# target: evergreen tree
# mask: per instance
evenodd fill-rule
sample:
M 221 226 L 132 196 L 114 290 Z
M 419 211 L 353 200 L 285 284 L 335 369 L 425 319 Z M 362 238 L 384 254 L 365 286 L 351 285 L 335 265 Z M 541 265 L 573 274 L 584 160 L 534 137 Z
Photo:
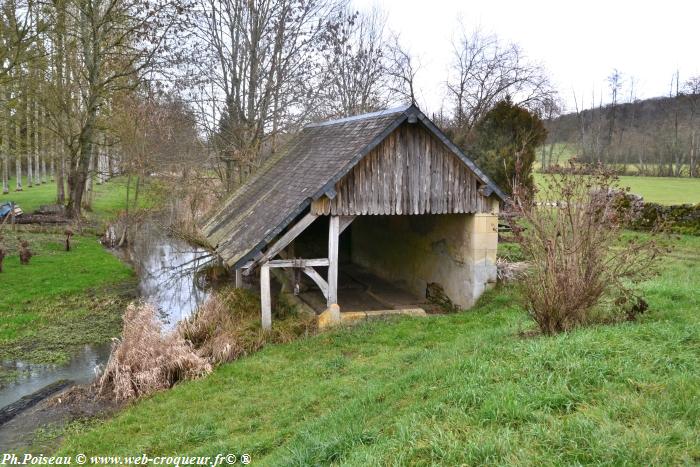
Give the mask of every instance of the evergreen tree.
M 531 192 L 534 186 L 532 174 L 532 166 L 536 158 L 535 149 L 545 142 L 547 133 L 542 121 L 539 116 L 513 103 L 507 98 L 497 104 L 478 121 L 471 135 L 469 147 L 469 153 L 477 165 L 481 168 L 508 194 L 513 193 L 515 187 L 520 187 Z

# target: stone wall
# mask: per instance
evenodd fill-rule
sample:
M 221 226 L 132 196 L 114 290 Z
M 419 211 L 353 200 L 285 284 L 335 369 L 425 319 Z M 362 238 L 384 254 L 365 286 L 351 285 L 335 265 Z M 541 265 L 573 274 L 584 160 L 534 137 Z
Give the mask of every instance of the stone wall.
M 351 257 L 352 261 L 387 279 L 399 282 L 420 297 L 424 297 L 428 283 L 439 283 L 454 303 L 465 308 L 471 307 L 488 286 L 496 281 L 497 216 L 498 206 L 494 201 L 493 213 L 484 214 L 458 214 L 391 216 L 358 216 L 352 224 L 351 241 Z

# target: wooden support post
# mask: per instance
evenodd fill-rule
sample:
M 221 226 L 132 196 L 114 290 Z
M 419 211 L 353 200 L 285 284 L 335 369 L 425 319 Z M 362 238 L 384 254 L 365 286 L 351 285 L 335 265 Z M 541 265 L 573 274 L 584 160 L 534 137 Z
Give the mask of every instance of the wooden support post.
M 331 216 L 329 224 L 328 255 L 329 264 L 328 271 L 328 287 L 327 306 L 338 303 L 337 291 L 338 269 L 338 256 L 339 246 L 340 224 L 340 220 L 338 216 Z
M 340 217 L 340 221 L 339 234 L 343 232 L 352 223 L 356 216 L 338 216 Z
M 261 315 L 262 328 L 265 330 L 271 330 L 271 301 L 270 278 L 270 272 L 268 264 L 262 264 L 260 271 L 261 297 Z
M 261 255 L 248 265 L 244 266 L 247 270 L 246 274 L 250 273 L 255 265 L 264 263 L 273 258 L 278 254 L 286 247 L 312 223 L 318 216 L 309 212 L 296 224 L 292 227 L 273 244 L 268 249 L 265 253 Z
M 239 289 L 243 287 L 243 277 L 242 270 L 239 268 L 235 270 L 235 288 Z
M 328 284 L 316 270 L 311 267 L 304 267 L 303 272 L 309 276 L 317 285 L 320 289 L 324 297 L 328 300 Z

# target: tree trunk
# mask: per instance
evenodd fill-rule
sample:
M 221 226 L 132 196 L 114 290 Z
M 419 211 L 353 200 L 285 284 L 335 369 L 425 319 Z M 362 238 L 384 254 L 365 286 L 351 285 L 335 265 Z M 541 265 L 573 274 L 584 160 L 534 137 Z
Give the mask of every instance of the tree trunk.
M 56 198 L 57 204 L 62 205 L 65 203 L 65 189 L 64 185 L 65 173 L 65 149 L 62 142 L 59 139 L 58 143 L 59 145 L 58 150 L 59 156 L 59 160 L 58 169 L 56 173 L 57 196 Z
M 691 134 L 691 139 L 689 159 L 689 177 L 692 178 L 696 176 L 696 144 L 697 146 L 696 137 L 696 132 L 694 129 Z
M 14 149 L 15 153 L 15 162 L 16 184 L 15 191 L 23 191 L 22 182 L 22 162 L 21 145 L 20 122 L 18 114 L 14 121 L 15 127 Z
M 95 168 L 96 146 L 95 144 L 91 144 L 91 152 L 89 157 L 88 170 L 86 181 L 85 192 L 85 197 L 83 205 L 86 209 L 90 210 L 93 197 L 93 184 Z
M 85 191 L 89 170 L 89 166 L 92 155 L 92 138 L 96 116 L 97 109 L 94 107 L 89 110 L 88 117 L 79 141 L 80 141 L 77 165 L 71 168 L 68 179 L 69 181 L 69 199 L 67 205 L 67 213 L 70 218 L 79 218 L 81 214 L 81 208 Z
M 127 239 L 129 224 L 129 203 L 130 195 L 131 179 L 132 177 L 130 172 L 127 179 L 126 194 L 125 213 L 123 217 L 124 221 L 123 231 L 122 236 L 118 243 L 119 247 L 123 246 Z
M 35 175 L 34 182 L 36 186 L 41 185 L 42 181 L 41 177 L 40 148 L 39 144 L 40 140 L 40 131 L 41 131 L 39 119 L 38 104 L 35 98 L 33 102 L 34 112 L 34 159 Z
M 29 96 L 29 88 L 27 87 L 25 88 L 26 98 L 26 113 L 25 117 L 26 123 L 26 147 L 27 169 L 27 186 L 31 188 L 33 185 L 33 177 L 34 179 L 33 171 L 32 137 L 31 128 L 31 102 Z
M 2 159 L 2 193 L 5 194 L 9 193 L 9 168 L 8 170 L 9 158 L 7 152 L 3 152 Z
M 10 147 L 9 143 L 10 133 L 10 111 L 9 107 L 10 99 L 10 93 L 6 90 L 4 103 L 5 109 L 5 121 L 2 127 L 2 193 L 5 194 L 9 193 L 9 157 Z

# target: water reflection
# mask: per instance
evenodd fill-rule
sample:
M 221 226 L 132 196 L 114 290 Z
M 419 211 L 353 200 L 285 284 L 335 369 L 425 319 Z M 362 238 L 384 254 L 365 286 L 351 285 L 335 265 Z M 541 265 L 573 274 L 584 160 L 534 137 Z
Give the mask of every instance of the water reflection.
M 1 364 L 3 369 L 11 371 L 16 370 L 19 377 L 5 386 L 0 391 L 0 408 L 18 400 L 22 397 L 32 393 L 50 384 L 63 379 L 71 380 L 77 383 L 87 383 L 95 377 L 95 370 L 97 366 L 106 362 L 109 356 L 111 344 L 107 343 L 97 346 L 85 346 L 72 356 L 67 365 L 32 364 L 20 361 L 6 361 Z
M 192 246 L 185 242 L 167 235 L 157 223 L 149 222 L 140 225 L 131 237 L 133 239 L 128 249 L 129 259 L 134 266 L 139 278 L 139 291 L 142 298 L 157 307 L 163 320 L 165 330 L 170 330 L 181 320 L 188 317 L 208 296 L 208 292 L 199 284 L 197 271 L 212 261 L 212 256 L 208 251 Z

